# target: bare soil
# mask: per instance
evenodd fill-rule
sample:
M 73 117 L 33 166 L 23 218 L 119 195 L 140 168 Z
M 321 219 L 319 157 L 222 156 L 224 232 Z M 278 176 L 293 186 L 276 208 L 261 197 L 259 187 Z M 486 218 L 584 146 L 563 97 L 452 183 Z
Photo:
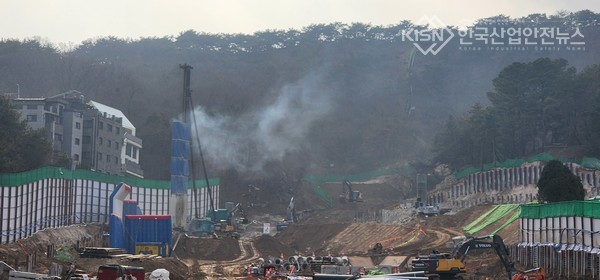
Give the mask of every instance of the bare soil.
M 296 255 L 335 255 L 339 256 L 364 255 L 378 242 L 395 255 L 410 256 L 427 253 L 433 250 L 448 251 L 447 244 L 455 236 L 464 235 L 462 228 L 490 209 L 491 205 L 479 206 L 434 217 L 418 217 L 411 208 L 404 209 L 410 219 L 400 224 L 387 225 L 378 223 L 377 212 L 381 209 L 401 209 L 411 202 L 403 199 L 407 191 L 406 187 L 395 187 L 393 182 L 382 180 L 363 184 L 353 184 L 354 189 L 362 192 L 364 201 L 355 203 L 343 203 L 337 198 L 341 192 L 341 184 L 325 184 L 321 186 L 334 201 L 331 209 L 307 186 L 289 193 L 279 193 L 275 200 L 265 201 L 256 198 L 274 197 L 267 189 L 237 192 L 233 198 L 241 201 L 250 221 L 241 237 L 241 241 L 226 237 L 219 239 L 190 237 L 180 232 L 174 232 L 174 249 L 172 258 L 142 258 L 120 257 L 106 259 L 80 258 L 76 250 L 77 241 L 83 246 L 101 246 L 103 241 L 102 233 L 108 231 L 100 225 L 82 225 L 42 231 L 27 239 L 0 246 L 0 259 L 10 265 L 24 268 L 27 254 L 37 253 L 37 262 L 32 271 L 47 273 L 53 262 L 66 268 L 74 262 L 78 269 L 94 275 L 100 265 L 111 263 L 145 267 L 146 273 L 161 267 L 170 271 L 171 279 L 226 279 L 241 276 L 244 266 L 257 261 Z M 484 252 L 467 264 L 473 275 L 494 277 L 502 274 L 502 268 L 493 252 Z M 281 232 L 275 231 L 275 225 L 285 217 L 285 208 L 293 194 L 296 208 L 302 219 Z M 507 244 L 516 243 L 519 237 L 518 223 L 515 222 L 499 233 L 505 240 Z M 46 257 L 48 244 L 53 244 L 60 253 L 51 258 Z M 264 223 L 270 223 L 272 231 L 268 234 L 262 234 Z M 481 235 L 488 234 L 500 224 L 482 231 Z M 222 198 L 229 199 L 224 191 Z

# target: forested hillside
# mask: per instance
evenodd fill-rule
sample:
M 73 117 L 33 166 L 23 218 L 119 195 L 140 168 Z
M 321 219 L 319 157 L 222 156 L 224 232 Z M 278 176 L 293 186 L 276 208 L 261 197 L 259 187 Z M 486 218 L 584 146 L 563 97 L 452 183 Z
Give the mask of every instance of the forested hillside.
M 575 13 L 537 14 L 518 19 L 509 19 L 502 16 L 481 20 L 477 26 L 501 26 L 508 23 L 526 26 L 577 26 L 585 36 L 585 49 L 576 51 L 563 48 L 548 50 L 464 50 L 455 39 L 436 55 L 422 55 L 411 42 L 402 40 L 402 30 L 424 27 L 405 21 L 385 27 L 359 23 L 349 24 L 336 23 L 308 26 L 301 30 L 269 30 L 251 35 L 233 34 L 207 34 L 191 29 L 173 37 L 129 39 L 111 37 L 89 40 L 69 50 L 61 50 L 38 40 L 19 41 L 4 39 L 0 44 L 0 92 L 16 92 L 17 83 L 22 97 L 50 96 L 73 89 L 82 92 L 87 98 L 122 110 L 138 129 L 138 136 L 145 142 L 140 161 L 148 178 L 169 179 L 170 122 L 183 111 L 183 72 L 179 66 L 185 63 L 193 67 L 191 80 L 193 103 L 199 107 L 195 112 L 200 137 L 211 175 L 218 176 L 227 170 L 252 174 L 268 169 L 288 174 L 321 173 L 349 174 L 405 162 L 429 163 L 435 158 L 458 166 L 492 160 L 500 149 L 506 158 L 540 150 L 532 143 L 501 142 L 492 151 L 487 140 L 468 149 L 449 146 L 448 139 L 461 143 L 460 136 L 452 135 L 450 115 L 460 119 L 468 109 L 475 118 L 483 115 L 488 105 L 506 115 L 518 114 L 502 97 L 510 88 L 512 69 L 544 57 L 548 66 L 557 68 L 552 75 L 541 74 L 553 90 L 563 90 L 554 86 L 555 78 L 567 77 L 573 84 L 560 84 L 568 89 L 588 84 L 575 80 L 598 81 L 597 66 L 580 73 L 586 67 L 600 62 L 600 29 L 597 25 L 600 15 L 589 11 Z M 572 136 L 577 125 L 585 120 L 561 119 L 577 113 L 577 101 L 568 107 L 568 112 L 542 124 L 537 119 L 531 122 L 535 129 L 525 126 L 519 128 L 520 138 L 511 141 L 529 141 L 533 138 L 544 138 L 547 133 L 546 126 L 555 129 L 550 140 L 565 143 L 590 143 Z M 553 99 L 551 104 L 530 114 L 552 113 L 563 108 L 565 100 Z M 515 119 L 506 118 L 494 135 L 506 136 Z M 600 94 L 596 86 L 587 86 L 586 94 L 577 96 L 578 100 Z M 481 131 L 461 128 L 477 135 Z M 480 137 L 492 137 L 491 132 Z

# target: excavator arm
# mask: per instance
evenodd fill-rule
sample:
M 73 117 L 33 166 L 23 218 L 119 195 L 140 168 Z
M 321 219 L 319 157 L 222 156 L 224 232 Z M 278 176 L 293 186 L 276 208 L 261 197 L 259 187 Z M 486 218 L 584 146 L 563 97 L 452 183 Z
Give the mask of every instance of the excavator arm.
M 517 272 L 513 262 L 511 261 L 509 256 L 508 251 L 501 237 L 497 235 L 492 236 L 476 237 L 470 238 L 464 241 L 457 246 L 454 250 L 452 254 L 453 257 L 459 259 L 464 263 L 464 259 L 470 250 L 487 249 L 494 249 L 501 261 L 508 275 L 508 279 L 512 280 L 512 276 Z

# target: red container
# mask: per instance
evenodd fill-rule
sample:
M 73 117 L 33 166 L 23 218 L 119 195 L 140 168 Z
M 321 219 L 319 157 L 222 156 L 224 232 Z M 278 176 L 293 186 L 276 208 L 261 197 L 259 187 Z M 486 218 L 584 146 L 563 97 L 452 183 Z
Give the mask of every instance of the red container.
M 132 276 L 131 280 L 144 280 L 145 278 L 145 271 L 143 267 L 123 266 L 123 274 L 124 272 L 123 279 L 124 279 L 128 280 L 127 276 Z
M 123 275 L 123 270 L 121 266 L 116 264 L 110 264 L 108 265 L 103 265 L 99 267 L 97 275 L 97 279 L 100 280 L 114 280 Z
M 98 271 L 97 280 L 114 280 L 118 279 L 129 280 L 145 280 L 145 271 L 143 267 L 126 266 L 122 266 L 117 264 L 110 264 L 108 265 L 103 265 L 99 267 Z

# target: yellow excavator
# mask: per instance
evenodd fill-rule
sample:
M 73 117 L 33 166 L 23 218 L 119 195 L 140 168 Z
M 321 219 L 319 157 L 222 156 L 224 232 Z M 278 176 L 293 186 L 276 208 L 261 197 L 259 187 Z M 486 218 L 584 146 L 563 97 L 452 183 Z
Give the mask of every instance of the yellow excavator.
M 493 236 L 475 237 L 468 238 L 458 244 L 451 253 L 440 253 L 436 251 L 428 255 L 417 256 L 411 260 L 411 271 L 423 271 L 431 279 L 463 279 L 462 275 L 466 272 L 464 260 L 469 251 L 483 249 L 491 249 L 495 250 L 501 261 L 507 273 L 509 280 L 533 279 L 540 280 L 547 280 L 545 272 L 542 268 L 538 268 L 526 271 L 518 271 L 509 257 L 508 251 L 501 237 L 497 235 L 491 235 Z

